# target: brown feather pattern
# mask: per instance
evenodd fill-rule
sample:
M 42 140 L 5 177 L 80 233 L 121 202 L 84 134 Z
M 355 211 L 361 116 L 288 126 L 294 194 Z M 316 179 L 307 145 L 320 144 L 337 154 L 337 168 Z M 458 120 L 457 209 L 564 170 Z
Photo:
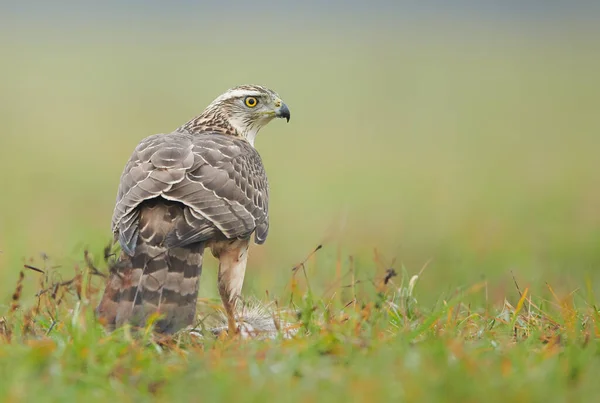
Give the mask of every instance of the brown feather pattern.
M 152 314 L 157 313 L 162 317 L 156 323 L 156 330 L 163 333 L 171 333 L 194 322 L 199 281 L 202 268 L 204 244 L 198 243 L 181 247 L 165 247 L 165 241 L 168 235 L 184 220 L 183 205 L 158 199 L 153 199 L 142 204 L 139 209 L 139 235 L 134 255 L 122 254 L 119 265 L 110 277 L 103 297 L 97 311 L 110 327 L 119 326 L 127 322 L 143 326 Z
M 126 166 L 121 179 L 113 219 L 113 231 L 118 234 L 123 249 L 132 256 L 138 231 L 137 206 L 144 201 L 157 197 L 182 203 L 188 208 L 184 213 L 187 219 L 168 235 L 166 246 L 181 246 L 210 239 L 221 234 L 228 238 L 245 238 L 256 230 L 255 241 L 260 244 L 266 240 L 268 229 L 268 183 L 261 159 L 257 151 L 245 141 L 236 137 L 213 134 L 194 134 L 175 132 L 168 134 L 160 134 L 148 137 L 139 144 Z

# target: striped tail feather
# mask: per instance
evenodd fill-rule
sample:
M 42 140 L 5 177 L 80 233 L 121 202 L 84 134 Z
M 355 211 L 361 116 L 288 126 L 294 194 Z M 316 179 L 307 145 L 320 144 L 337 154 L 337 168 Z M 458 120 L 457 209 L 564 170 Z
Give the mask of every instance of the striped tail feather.
M 110 328 L 118 327 L 125 323 L 130 323 L 135 326 L 144 326 L 152 315 L 159 313 L 160 317 L 155 323 L 155 330 L 161 333 L 173 333 L 194 323 L 199 283 L 202 268 L 204 243 L 196 243 L 170 248 L 165 245 L 165 240 L 184 219 L 184 206 L 178 203 L 169 202 L 159 198 L 144 203 L 140 206 L 139 233 L 133 257 L 122 252 L 119 262 L 112 271 L 103 296 L 97 310 L 98 317 Z

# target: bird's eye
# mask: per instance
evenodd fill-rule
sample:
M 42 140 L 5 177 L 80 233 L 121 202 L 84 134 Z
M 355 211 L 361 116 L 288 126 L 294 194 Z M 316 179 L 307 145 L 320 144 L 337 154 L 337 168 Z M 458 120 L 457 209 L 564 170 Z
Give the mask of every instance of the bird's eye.
M 245 105 L 250 108 L 254 108 L 258 103 L 258 102 L 257 98 L 250 96 L 249 96 L 245 98 Z

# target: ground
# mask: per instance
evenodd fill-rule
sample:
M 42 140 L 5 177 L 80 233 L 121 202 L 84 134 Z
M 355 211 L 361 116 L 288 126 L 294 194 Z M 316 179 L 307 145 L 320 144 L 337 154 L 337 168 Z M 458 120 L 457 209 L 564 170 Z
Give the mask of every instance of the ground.
M 324 295 L 317 295 L 310 289 L 307 271 L 311 260 L 290 270 L 288 290 L 270 306 L 272 315 L 289 324 L 273 339 L 261 340 L 226 336 L 214 337 L 208 332 L 202 338 L 185 331 L 173 337 L 156 337 L 149 327 L 140 333 L 124 328 L 109 334 L 96 322 L 93 312 L 104 270 L 88 254 L 74 270 L 71 278 L 58 280 L 49 260 L 24 268 L 14 292 L 11 308 L 1 322 L 0 369 L 0 398 L 4 401 L 64 401 L 84 399 L 88 401 L 200 400 L 249 402 L 276 399 L 291 401 L 482 401 L 591 401 L 598 388 L 595 375 L 599 368 L 599 314 L 593 293 L 584 289 L 557 296 L 549 283 L 539 296 L 513 279 L 519 298 L 496 306 L 485 299 L 490 286 L 485 280 L 440 298 L 434 306 L 423 306 L 418 300 L 420 276 L 430 276 L 426 268 L 419 274 L 389 269 L 375 273 L 371 282 L 361 283 L 354 279 L 352 270 Z M 20 305 L 23 278 L 39 278 L 38 302 L 27 308 Z M 204 314 L 218 309 L 218 301 L 201 301 Z M 290 328 L 296 333 L 292 338 L 284 337 Z

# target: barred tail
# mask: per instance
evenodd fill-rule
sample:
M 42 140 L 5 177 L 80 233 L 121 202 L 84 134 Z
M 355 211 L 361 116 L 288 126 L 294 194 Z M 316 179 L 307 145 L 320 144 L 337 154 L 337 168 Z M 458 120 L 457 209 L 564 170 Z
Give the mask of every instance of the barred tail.
M 134 256 L 122 253 L 117 268 L 111 273 L 105 291 L 97 310 L 98 317 L 109 327 L 114 328 L 128 322 L 135 326 L 144 326 L 151 315 L 158 313 L 161 317 L 155 324 L 155 330 L 162 333 L 172 333 L 194 323 L 199 283 L 202 267 L 204 244 L 197 243 L 180 247 L 167 248 L 163 245 L 167 236 L 184 216 L 182 205 L 158 199 L 140 206 L 139 233 Z

